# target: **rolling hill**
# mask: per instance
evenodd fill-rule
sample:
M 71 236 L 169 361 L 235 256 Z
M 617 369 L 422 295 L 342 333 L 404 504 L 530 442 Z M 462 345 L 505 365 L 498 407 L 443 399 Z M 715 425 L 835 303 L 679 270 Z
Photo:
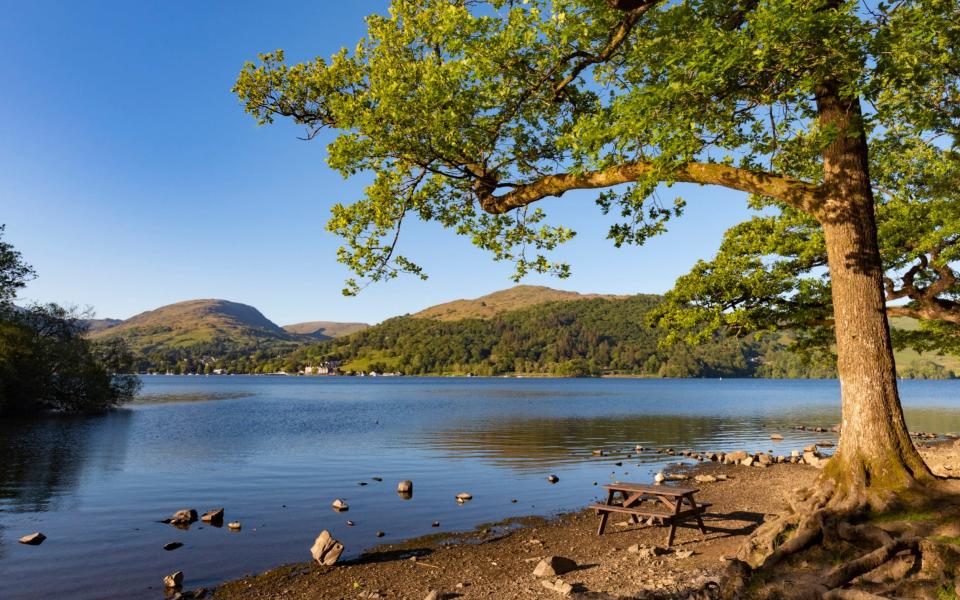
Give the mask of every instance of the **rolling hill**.
M 599 298 L 608 299 L 623 299 L 627 296 L 619 296 L 595 294 L 583 294 L 571 291 L 559 290 L 543 286 L 520 285 L 496 292 L 474 299 L 461 299 L 432 306 L 410 316 L 415 318 L 445 321 L 455 321 L 465 319 L 490 319 L 499 314 L 550 302 L 586 300 Z
M 214 299 L 202 299 L 176 303 L 142 313 L 113 326 L 90 332 L 90 338 L 95 339 L 122 337 L 136 350 L 148 352 L 158 348 L 182 348 L 224 341 L 240 345 L 269 341 L 294 341 L 295 337 L 268 319 L 254 307 L 230 301 Z
M 350 322 L 345 323 L 326 321 L 313 321 L 287 325 L 281 327 L 289 333 L 293 334 L 309 336 L 318 339 L 328 339 L 335 338 L 351 334 L 369 327 L 368 323 Z

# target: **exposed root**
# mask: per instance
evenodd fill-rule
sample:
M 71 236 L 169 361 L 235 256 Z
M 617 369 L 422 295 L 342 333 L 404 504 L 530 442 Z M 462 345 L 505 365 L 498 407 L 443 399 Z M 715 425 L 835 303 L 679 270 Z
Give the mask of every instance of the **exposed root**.
M 920 558 L 929 541 L 923 541 L 913 530 L 921 526 L 905 512 L 903 519 L 898 520 L 895 513 L 886 513 L 884 529 L 867 521 L 868 516 L 878 514 L 878 506 L 887 510 L 899 504 L 895 495 L 841 492 L 830 479 L 821 479 L 822 487 L 798 494 L 786 512 L 760 526 L 741 549 L 736 560 L 731 561 L 723 586 L 723 598 L 730 600 L 742 598 L 819 598 L 845 600 L 874 600 L 885 597 L 878 593 L 893 593 L 902 582 L 896 580 L 893 586 L 881 590 L 880 583 L 898 568 L 901 574 L 912 567 L 904 566 L 902 552 L 907 551 Z M 923 573 L 932 586 L 949 575 L 943 573 L 951 568 L 944 564 L 937 574 Z M 935 492 L 931 487 L 919 495 L 931 500 Z M 957 506 L 956 498 L 952 498 L 937 506 Z M 803 559 L 790 560 L 803 553 Z M 912 489 L 910 494 L 917 495 L 917 489 Z M 920 536 L 930 537 L 927 531 Z
M 835 589 L 829 591 L 823 595 L 823 600 L 888 600 L 884 597 L 860 590 L 844 589 Z

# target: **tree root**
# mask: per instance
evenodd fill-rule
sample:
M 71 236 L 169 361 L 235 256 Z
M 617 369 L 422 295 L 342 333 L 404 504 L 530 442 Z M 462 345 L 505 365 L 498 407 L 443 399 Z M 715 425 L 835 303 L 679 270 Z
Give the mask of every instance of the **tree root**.
M 884 597 L 867 591 L 846 588 L 859 577 L 877 569 L 907 549 L 917 555 L 921 553 L 920 539 L 907 534 L 893 534 L 869 523 L 853 524 L 863 520 L 873 502 L 868 502 L 865 495 L 835 494 L 836 487 L 827 481 L 821 489 L 807 491 L 799 495 L 786 512 L 759 527 L 741 549 L 737 558 L 731 561 L 724 580 L 722 595 L 724 599 L 784 597 L 785 589 L 789 597 L 822 597 L 828 600 L 876 600 Z M 806 563 L 788 563 L 789 559 L 809 549 L 818 543 L 829 556 L 852 557 L 840 564 L 821 571 Z M 789 581 L 780 576 L 771 576 L 777 566 L 791 574 Z M 814 552 L 814 564 L 831 560 Z

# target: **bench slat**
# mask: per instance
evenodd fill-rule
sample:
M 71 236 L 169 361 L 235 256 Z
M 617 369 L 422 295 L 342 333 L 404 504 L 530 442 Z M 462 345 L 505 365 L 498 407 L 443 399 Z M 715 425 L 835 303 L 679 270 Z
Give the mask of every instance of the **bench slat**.
M 697 488 L 685 488 L 662 485 L 634 484 L 626 483 L 615 483 L 601 486 L 607 490 L 634 492 L 645 492 L 657 495 L 666 496 L 683 496 L 692 494 L 701 491 Z

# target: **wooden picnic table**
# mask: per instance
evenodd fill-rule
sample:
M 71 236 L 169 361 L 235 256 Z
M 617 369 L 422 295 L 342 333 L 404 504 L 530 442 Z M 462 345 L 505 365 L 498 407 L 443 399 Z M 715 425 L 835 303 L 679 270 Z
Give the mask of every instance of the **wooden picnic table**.
M 629 483 L 614 483 L 602 486 L 607 490 L 607 498 L 605 503 L 591 505 L 601 517 L 597 535 L 602 535 L 609 515 L 613 512 L 629 514 L 635 523 L 639 523 L 639 517 L 646 517 L 661 524 L 670 524 L 667 540 L 667 546 L 671 546 L 675 537 L 676 527 L 688 519 L 695 519 L 702 533 L 706 532 L 701 516 L 710 503 L 696 503 L 694 495 L 700 489 Z

